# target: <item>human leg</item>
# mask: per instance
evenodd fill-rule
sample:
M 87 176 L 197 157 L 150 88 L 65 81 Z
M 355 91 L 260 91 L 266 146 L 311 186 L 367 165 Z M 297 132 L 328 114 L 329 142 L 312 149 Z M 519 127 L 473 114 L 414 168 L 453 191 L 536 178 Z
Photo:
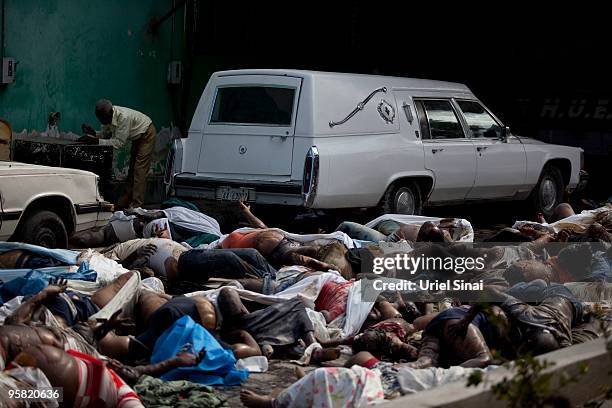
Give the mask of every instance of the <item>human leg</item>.
M 253 356 L 259 356 L 263 354 L 259 346 L 253 337 L 247 332 L 243 330 L 235 330 L 223 335 L 223 340 L 229 343 L 237 359 L 245 358 Z
M 345 232 L 351 238 L 359 240 L 377 242 L 386 240 L 386 236 L 380 232 L 373 229 L 357 223 L 353 222 L 345 221 L 340 224 L 335 231 Z
M 117 204 L 119 209 L 123 209 L 130 208 L 131 203 L 133 199 L 134 170 L 135 163 L 136 157 L 137 145 L 138 141 L 133 141 L 131 146 L 130 153 L 130 157 L 127 177 L 126 177 L 124 185 L 124 189 L 123 193 L 119 199 Z
M 141 207 L 144 202 L 146 187 L 146 180 L 150 167 L 152 157 L 153 149 L 155 145 L 156 137 L 156 132 L 155 128 L 152 124 L 143 135 L 139 139 L 135 141 L 136 147 L 134 152 L 135 154 L 133 172 L 132 197 L 130 208 L 134 208 Z

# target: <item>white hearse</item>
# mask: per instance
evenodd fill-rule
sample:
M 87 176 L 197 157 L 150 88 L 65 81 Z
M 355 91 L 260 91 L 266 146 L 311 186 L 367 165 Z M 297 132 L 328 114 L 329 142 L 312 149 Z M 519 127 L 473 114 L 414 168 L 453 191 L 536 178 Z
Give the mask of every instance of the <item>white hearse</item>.
M 520 200 L 531 198 L 540 211 L 548 215 L 562 198 L 565 189 L 573 189 L 578 185 L 582 159 L 582 149 L 549 144 L 515 135 L 462 84 L 419 79 L 293 70 L 234 70 L 214 73 L 205 88 L 196 110 L 186 139 L 176 141 L 168 161 L 167 180 L 178 197 L 227 200 L 246 199 L 252 202 L 325 209 L 378 207 L 389 213 L 419 214 L 423 206 L 487 200 Z
M 93 227 L 106 225 L 112 215 L 113 205 L 102 198 L 98 189 L 98 176 L 90 172 L 76 169 L 42 166 L 11 161 L 0 161 L 0 241 L 11 240 L 25 242 L 53 248 L 67 248 L 69 234 Z

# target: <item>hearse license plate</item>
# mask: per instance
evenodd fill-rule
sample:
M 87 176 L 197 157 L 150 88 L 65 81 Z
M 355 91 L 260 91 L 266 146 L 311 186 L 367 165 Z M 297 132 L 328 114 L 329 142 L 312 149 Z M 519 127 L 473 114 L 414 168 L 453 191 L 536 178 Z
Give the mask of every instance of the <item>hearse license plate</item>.
M 255 201 L 255 190 L 252 189 L 242 188 L 220 187 L 216 189 L 216 199 L 220 200 L 233 201 Z

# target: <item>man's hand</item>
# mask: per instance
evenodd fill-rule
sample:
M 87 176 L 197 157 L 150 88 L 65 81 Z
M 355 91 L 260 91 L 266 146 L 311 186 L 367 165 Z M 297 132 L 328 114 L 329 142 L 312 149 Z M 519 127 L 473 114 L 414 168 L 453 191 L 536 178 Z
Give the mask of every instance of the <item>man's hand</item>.
M 119 309 L 108 319 L 99 318 L 95 320 L 94 326 L 92 329 L 94 332 L 94 336 L 99 340 L 103 338 L 112 330 L 117 330 L 121 331 L 128 332 L 133 330 L 135 326 L 131 319 L 124 317 L 119 317 L 123 309 Z
M 140 214 L 133 208 L 128 208 L 123 210 L 124 215 L 129 216 L 137 216 Z
M 241 200 L 238 203 L 239 206 L 241 211 L 244 212 L 250 212 L 250 206 L 247 201 Z
M 105 364 L 114 371 L 121 377 L 129 384 L 136 384 L 139 378 L 140 378 L 140 374 L 137 369 L 123 364 L 115 359 L 109 359 Z
M 52 297 L 56 296 L 64 292 L 67 288 L 67 279 L 59 278 L 51 278 L 47 287 L 42 290 L 43 295 L 45 298 Z
M 99 144 L 99 140 L 98 137 L 90 135 L 85 135 L 76 140 L 79 142 L 91 145 Z
M 82 131 L 85 135 L 96 136 L 96 132 L 94 128 L 88 124 L 83 123 L 81 127 Z
M 136 253 L 138 258 L 143 258 L 147 261 L 148 261 L 150 257 L 154 255 L 157 250 L 157 247 L 154 243 L 150 243 L 138 249 L 137 249 Z
M 180 367 L 187 367 L 196 365 L 204 358 L 206 354 L 206 350 L 204 349 L 196 354 L 191 353 L 193 352 L 181 350 L 177 353 L 175 357 L 176 364 Z

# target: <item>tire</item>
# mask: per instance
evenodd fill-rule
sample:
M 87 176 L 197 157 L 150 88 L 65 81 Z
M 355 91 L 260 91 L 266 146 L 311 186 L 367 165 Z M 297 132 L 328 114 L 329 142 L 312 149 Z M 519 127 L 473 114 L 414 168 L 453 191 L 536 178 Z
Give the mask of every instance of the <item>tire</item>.
M 561 172 L 556 166 L 549 165 L 544 167 L 540 176 L 538 183 L 531 194 L 531 203 L 536 212 L 541 212 L 547 219 L 551 216 L 556 206 L 562 202 L 564 189 L 563 178 Z
M 27 218 L 23 222 L 19 229 L 18 240 L 22 242 L 33 244 L 50 248 L 66 248 L 68 243 L 67 231 L 63 221 L 57 214 L 51 211 L 39 210 L 25 215 Z
M 422 211 L 422 198 L 420 190 L 417 184 L 413 182 L 406 182 L 408 183 L 396 184 L 391 185 L 387 190 L 382 201 L 382 212 L 388 214 L 420 215 Z

